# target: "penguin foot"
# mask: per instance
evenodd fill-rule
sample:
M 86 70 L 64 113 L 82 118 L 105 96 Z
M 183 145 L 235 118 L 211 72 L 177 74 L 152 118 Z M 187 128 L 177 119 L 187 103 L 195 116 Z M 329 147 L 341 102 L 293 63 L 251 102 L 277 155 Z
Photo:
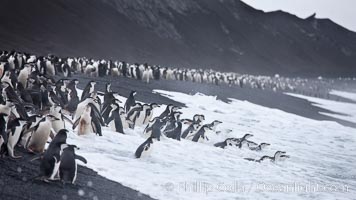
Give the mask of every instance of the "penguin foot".
M 14 159 L 15 160 L 21 158 L 22 158 L 22 156 L 18 156 L 12 155 L 14 156 L 10 156 L 10 159 Z

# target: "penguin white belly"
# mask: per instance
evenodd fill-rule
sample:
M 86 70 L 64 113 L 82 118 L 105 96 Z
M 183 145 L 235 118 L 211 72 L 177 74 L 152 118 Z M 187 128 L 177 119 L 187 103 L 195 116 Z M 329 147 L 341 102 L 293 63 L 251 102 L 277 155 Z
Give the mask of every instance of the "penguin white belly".
M 144 82 L 149 83 L 149 77 L 150 79 L 149 73 L 146 69 L 143 73 L 143 75 L 142 79 Z
M 55 74 L 55 71 L 54 66 L 51 62 L 47 61 L 46 63 L 46 67 L 47 71 L 46 70 L 47 75 L 52 76 L 56 75 Z
M 57 175 L 58 175 L 60 164 L 60 159 L 58 162 L 57 160 L 54 156 L 55 162 L 55 163 L 52 173 L 50 177 L 50 180 L 54 180 Z
M 39 152 L 43 152 L 45 147 L 45 145 L 49 137 L 51 130 L 51 126 L 50 122 L 43 122 L 43 123 L 39 125 L 38 129 L 33 132 L 32 136 L 28 145 L 29 148 L 34 151 Z
M 86 113 L 82 115 L 80 120 L 79 122 L 78 135 L 86 135 L 92 133 L 93 131 L 91 124 L 91 118 L 88 113 Z
M 120 115 L 120 116 L 122 123 L 123 129 L 125 129 L 129 128 L 128 124 L 126 120 L 126 115 Z
M 115 123 L 113 119 L 109 124 L 109 126 L 110 130 L 115 131 L 116 131 Z
M 205 143 L 206 140 L 202 137 L 199 137 L 198 141 L 196 142 L 201 143 Z
M 65 126 L 64 121 L 60 120 L 57 120 L 52 122 L 52 127 L 55 132 L 54 134 L 56 135 L 59 131 L 60 130 L 65 128 Z
M 21 134 L 22 126 L 22 125 L 21 123 L 19 127 L 16 127 L 14 134 L 9 134 L 9 136 L 7 146 L 9 153 L 10 156 L 14 158 L 15 157 L 14 152 L 14 148 L 18 141 Z
M 146 110 L 142 110 L 144 111 L 141 111 L 138 117 L 135 122 L 135 126 L 142 126 L 144 121 L 145 117 Z
M 112 75 L 115 76 L 119 76 L 120 74 L 117 68 L 113 68 L 111 72 Z
M 29 71 L 28 73 L 27 69 L 22 69 L 24 70 L 21 70 L 18 76 L 18 80 L 25 88 L 27 85 L 27 80 L 29 76 Z

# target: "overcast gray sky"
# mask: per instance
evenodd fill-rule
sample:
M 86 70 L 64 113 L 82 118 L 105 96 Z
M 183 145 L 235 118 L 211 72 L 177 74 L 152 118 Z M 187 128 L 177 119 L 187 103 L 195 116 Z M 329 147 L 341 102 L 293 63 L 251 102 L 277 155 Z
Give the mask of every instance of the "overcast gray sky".
M 269 11 L 282 10 L 296 15 L 299 17 L 304 18 L 309 16 L 315 12 L 317 18 L 329 18 L 335 22 L 355 32 L 356 32 L 356 0 L 241 0 L 253 7 L 260 10 Z

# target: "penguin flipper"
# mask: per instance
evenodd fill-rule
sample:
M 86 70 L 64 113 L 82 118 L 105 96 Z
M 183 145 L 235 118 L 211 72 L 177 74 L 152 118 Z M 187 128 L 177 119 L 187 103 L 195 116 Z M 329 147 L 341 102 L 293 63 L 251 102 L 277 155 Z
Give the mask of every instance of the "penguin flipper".
M 100 136 L 102 136 L 101 126 L 100 125 L 97 120 L 93 120 L 95 121 L 91 121 L 93 122 L 91 123 L 94 133 L 96 133 Z
M 103 126 L 105 125 L 99 110 L 98 110 L 94 104 L 91 103 L 87 104 L 91 107 L 92 111 L 97 119 L 99 119 L 100 124 Z
M 108 124 L 115 118 L 111 115 L 106 121 L 105 123 Z
M 73 130 L 77 127 L 81 118 L 80 116 L 74 123 L 72 127 Z
M 75 153 L 75 159 L 77 159 L 81 161 L 86 164 L 87 164 L 87 160 L 83 157 L 79 155 L 76 155 Z
M 67 121 L 71 124 L 74 125 L 73 121 L 66 116 L 62 114 L 63 119 Z
M 260 162 L 258 160 L 251 158 L 243 158 L 246 160 L 256 162 Z

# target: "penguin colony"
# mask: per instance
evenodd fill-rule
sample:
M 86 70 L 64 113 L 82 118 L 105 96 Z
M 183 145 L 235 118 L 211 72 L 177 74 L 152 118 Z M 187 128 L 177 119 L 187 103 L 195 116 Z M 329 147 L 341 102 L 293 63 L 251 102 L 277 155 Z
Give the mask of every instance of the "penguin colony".
M 70 77 L 74 73 L 83 73 L 92 77 L 101 77 L 109 75 L 114 76 L 121 76 L 139 80 L 148 83 L 152 80 L 167 80 L 190 81 L 200 83 L 213 84 L 218 85 L 223 84 L 231 86 L 237 86 L 243 88 L 248 88 L 264 90 L 271 90 L 275 92 L 291 92 L 311 96 L 325 98 L 329 98 L 330 87 L 335 80 L 318 77 L 317 79 L 293 78 L 283 77 L 278 74 L 274 76 L 257 76 L 245 74 L 241 74 L 232 72 L 221 72 L 210 69 L 197 69 L 181 67 L 165 67 L 158 65 L 148 65 L 147 63 L 141 64 L 115 60 L 99 60 L 83 57 L 72 57 L 60 58 L 56 56 L 50 55 L 46 57 L 41 56 L 39 57 L 30 54 L 24 53 L 0 51 L 0 76 L 4 71 L 5 66 L 12 69 L 17 68 L 16 72 L 25 86 L 28 67 L 20 73 L 18 67 L 23 68 L 26 62 L 30 62 L 37 66 L 39 70 L 47 75 L 51 76 L 59 73 L 66 77 Z M 6 75 L 5 79 L 10 79 L 10 74 Z
M 79 81 L 75 79 L 69 79 L 73 73 L 84 73 L 93 77 L 109 75 L 120 75 L 143 80 L 147 82 L 151 79 L 165 79 L 188 80 L 198 82 L 236 81 L 236 76 L 230 73 L 219 73 L 211 71 L 173 69 L 134 64 L 130 65 L 124 62 L 100 61 L 83 58 L 59 58 L 54 56 L 40 57 L 24 53 L 2 51 L 0 55 L 0 153 L 2 157 L 21 158 L 15 150 L 20 147 L 40 158 L 39 174 L 36 178 L 46 181 L 60 180 L 63 184 L 68 183 L 74 184 L 77 177 L 77 160 L 87 164 L 86 159 L 76 154 L 77 146 L 73 144 L 67 144 L 68 133 L 80 135 L 95 134 L 102 136 L 102 127 L 106 126 L 119 133 L 125 134 L 125 130 L 137 127 L 145 127 L 143 135 L 146 139 L 136 150 L 135 157 L 140 158 L 148 155 L 155 143 L 163 138 L 169 138 L 177 140 L 185 139 L 195 142 L 204 142 L 209 141 L 209 134 L 218 134 L 216 127 L 223 122 L 217 120 L 206 124 L 204 115 L 198 114 L 194 115 L 192 119 L 179 119 L 182 113 L 177 106 L 169 104 L 159 116 L 153 118 L 153 110 L 160 106 L 156 103 L 146 104 L 135 101 L 136 92 L 132 91 L 124 104 L 115 97 L 116 93 L 111 88 L 111 84 L 107 83 L 104 92 L 98 92 L 95 87 L 96 81 L 89 81 L 79 97 L 77 87 Z M 225 148 L 229 146 L 239 148 L 247 148 L 253 151 L 261 151 L 271 144 L 264 143 L 258 144 L 247 139 L 253 135 L 247 134 L 240 138 L 228 138 L 222 142 L 216 143 L 214 147 Z M 249 161 L 261 162 L 265 160 L 275 161 L 290 158 L 282 151 L 277 151 L 274 156 L 264 156 L 259 159 L 244 158 Z M 67 78 L 55 80 L 53 75 L 61 75 Z M 98 96 L 103 95 L 103 102 Z M 188 127 L 183 129 L 183 124 Z

